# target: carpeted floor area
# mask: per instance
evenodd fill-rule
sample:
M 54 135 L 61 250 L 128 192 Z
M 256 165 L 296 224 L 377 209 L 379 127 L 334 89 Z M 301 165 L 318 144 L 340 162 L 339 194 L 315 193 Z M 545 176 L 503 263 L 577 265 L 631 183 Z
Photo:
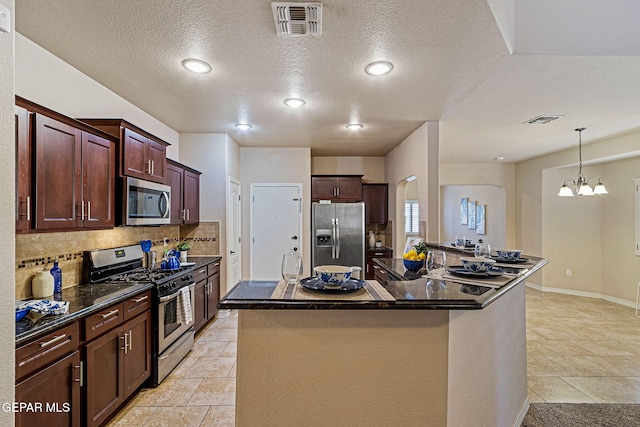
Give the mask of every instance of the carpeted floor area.
M 617 404 L 583 403 L 574 404 L 568 403 L 531 403 L 530 408 L 523 422 L 522 427 L 629 427 L 640 426 L 640 404 Z

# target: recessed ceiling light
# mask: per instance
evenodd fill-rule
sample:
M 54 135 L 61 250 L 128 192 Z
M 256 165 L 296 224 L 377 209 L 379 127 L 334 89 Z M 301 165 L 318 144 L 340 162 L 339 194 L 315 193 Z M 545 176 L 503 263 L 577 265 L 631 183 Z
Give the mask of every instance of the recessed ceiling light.
M 504 157 L 501 156 L 493 158 L 497 161 L 503 161 L 504 159 Z
M 363 125 L 358 123 L 353 123 L 346 125 L 347 129 L 352 130 L 359 130 L 363 128 Z
M 304 106 L 306 103 L 303 99 L 297 98 L 289 98 L 284 100 L 285 105 L 296 108 Z
M 239 123 L 234 126 L 240 130 L 248 130 L 252 128 L 252 125 L 244 123 Z
M 379 61 L 368 64 L 365 68 L 365 72 L 370 75 L 378 76 L 379 75 L 383 75 L 389 73 L 393 69 L 393 65 L 389 62 L 385 61 Z
M 207 63 L 203 61 L 195 59 L 189 58 L 191 59 L 186 59 L 182 61 L 182 65 L 188 70 L 193 72 L 202 74 L 207 73 L 211 71 L 211 66 Z

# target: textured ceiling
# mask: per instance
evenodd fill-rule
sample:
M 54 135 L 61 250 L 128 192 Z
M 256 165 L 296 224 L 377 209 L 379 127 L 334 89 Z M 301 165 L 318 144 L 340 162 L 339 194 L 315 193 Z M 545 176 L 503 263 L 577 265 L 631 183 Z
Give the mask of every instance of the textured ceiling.
M 321 37 L 276 36 L 270 1 L 259 0 L 137 0 L 133 1 L 43 0 L 16 0 L 16 30 L 169 126 L 179 132 L 227 132 L 242 146 L 283 147 L 311 147 L 313 155 L 385 155 L 426 120 L 440 121 L 441 160 L 445 162 L 489 162 L 499 155 L 511 163 L 577 145 L 574 128 L 584 126 L 583 142 L 640 129 L 640 58 L 636 56 L 511 55 L 486 0 L 323 0 L 323 32 Z M 213 71 L 203 76 L 184 71 L 181 60 L 192 56 L 210 62 Z M 388 60 L 396 66 L 390 75 L 373 77 L 363 73 L 365 65 L 376 60 Z M 565 116 L 547 125 L 522 125 L 526 119 L 551 113 Z M 308 103 L 297 110 L 284 106 L 283 99 L 300 96 Z M 360 132 L 347 131 L 345 124 L 358 121 L 366 126 Z M 239 121 L 253 124 L 253 130 L 244 133 L 233 128 Z M 576 15 L 567 17 L 567 22 L 576 21 Z

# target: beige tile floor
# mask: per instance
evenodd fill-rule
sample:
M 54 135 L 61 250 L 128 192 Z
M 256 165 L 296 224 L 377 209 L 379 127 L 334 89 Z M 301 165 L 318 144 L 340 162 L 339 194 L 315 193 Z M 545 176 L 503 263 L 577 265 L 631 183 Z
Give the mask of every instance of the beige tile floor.
M 640 318 L 636 317 L 633 309 L 601 300 L 537 291 L 527 287 L 527 341 L 529 398 L 533 402 L 579 402 L 640 403 Z M 151 426 L 234 426 L 237 322 L 237 313 L 223 310 L 217 318 L 198 335 L 193 350 L 158 388 L 142 390 L 108 426 Z
M 237 313 L 224 310 L 218 313 L 218 317 L 197 335 L 194 347 L 190 353 L 162 383 L 159 387 L 141 390 L 108 426 L 146 427 L 159 426 L 184 427 L 191 426 L 234 426 L 236 359 Z
M 636 317 L 634 309 L 602 300 L 539 291 L 527 288 L 527 352 L 529 399 L 533 402 L 598 403 L 640 403 L 640 318 Z

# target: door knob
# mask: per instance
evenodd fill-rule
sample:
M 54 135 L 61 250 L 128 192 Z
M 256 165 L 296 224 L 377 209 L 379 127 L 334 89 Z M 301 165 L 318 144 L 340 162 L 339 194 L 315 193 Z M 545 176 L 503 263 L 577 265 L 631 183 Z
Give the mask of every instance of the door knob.
M 296 235 L 292 237 L 292 240 L 297 240 L 298 238 L 298 236 Z
M 294 246 L 293 251 L 297 251 L 298 249 L 299 248 L 295 247 Z
M 235 252 L 234 251 L 230 251 L 230 254 L 235 254 Z

